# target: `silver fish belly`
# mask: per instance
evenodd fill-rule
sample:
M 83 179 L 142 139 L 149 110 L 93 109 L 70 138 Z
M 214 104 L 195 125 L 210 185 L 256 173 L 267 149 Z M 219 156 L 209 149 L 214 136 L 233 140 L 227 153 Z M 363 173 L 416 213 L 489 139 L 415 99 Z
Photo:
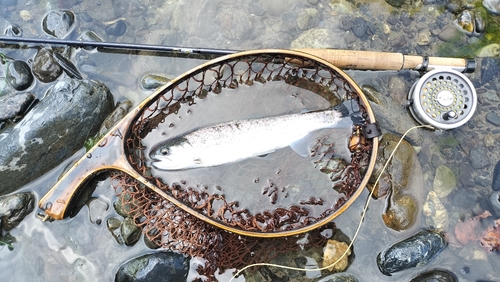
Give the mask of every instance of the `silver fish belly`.
M 151 151 L 150 156 L 153 160 L 152 164 L 155 168 L 163 170 L 178 170 L 202 167 L 211 167 L 240 161 L 252 157 L 265 155 L 282 148 L 289 146 L 293 148 L 295 143 L 299 141 L 310 133 L 320 129 L 336 127 L 342 119 L 343 113 L 332 109 L 327 110 L 254 119 L 238 120 L 199 129 L 182 136 L 176 137 L 158 145 Z

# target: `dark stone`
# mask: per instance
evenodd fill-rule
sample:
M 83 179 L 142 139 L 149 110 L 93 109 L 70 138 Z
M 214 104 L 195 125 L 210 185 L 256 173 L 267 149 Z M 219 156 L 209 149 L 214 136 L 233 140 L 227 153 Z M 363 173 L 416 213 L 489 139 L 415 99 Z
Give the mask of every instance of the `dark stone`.
M 36 98 L 33 94 L 29 93 L 22 93 L 18 94 L 9 95 L 1 99 L 0 100 L 0 121 L 4 121 L 10 119 L 12 119 L 25 113 L 31 104 L 32 105 Z
M 105 29 L 106 34 L 116 36 L 122 36 L 126 31 L 127 27 L 125 21 L 120 19 L 106 26 Z
M 444 270 L 432 270 L 424 273 L 422 273 L 410 280 L 410 282 L 454 282 L 458 281 L 456 275 L 448 271 Z
M 497 126 L 500 126 L 500 115 L 496 112 L 491 112 L 486 115 L 486 120 L 491 123 Z
M 481 146 L 477 146 L 470 149 L 470 153 L 469 156 L 471 164 L 474 169 L 480 169 L 485 167 L 491 164 L 488 155 L 486 148 L 480 145 Z
M 464 189 L 459 189 L 454 195 L 452 199 L 453 206 L 455 206 L 463 208 L 470 208 L 474 203 L 475 205 L 476 201 L 479 197 L 478 193 L 472 190 Z
M 395 15 L 389 15 L 387 18 L 386 22 L 391 25 L 397 25 L 395 24 L 399 23 L 399 18 Z
M 460 171 L 459 175 L 460 179 L 460 184 L 461 182 L 463 186 L 467 188 L 471 188 L 475 186 L 476 185 L 473 180 L 472 178 L 472 174 L 473 168 L 467 163 L 462 162 L 459 167 L 459 171 Z
M 421 231 L 415 235 L 391 246 L 377 255 L 377 264 L 381 272 L 386 275 L 391 276 L 391 273 L 400 271 L 418 266 L 422 266 L 426 264 L 439 254 L 447 245 L 443 236 L 437 233 L 430 231 Z
M 34 79 L 30 68 L 26 62 L 18 60 L 16 60 L 8 63 L 6 78 L 7 81 L 14 89 L 19 91 L 24 90 L 30 87 Z
M 33 73 L 36 78 L 41 82 L 47 83 L 55 81 L 62 73 L 63 71 L 59 64 L 55 61 L 52 55 L 52 51 L 48 50 L 44 48 L 38 51 L 33 60 L 32 69 L 33 67 Z
M 500 190 L 500 160 L 495 166 L 493 174 L 492 187 L 493 190 L 496 191 Z
M 475 183 L 483 187 L 487 187 L 490 183 L 490 178 L 489 178 L 485 176 L 479 175 L 475 177 L 474 178 L 474 183 Z
M 490 211 L 492 212 L 495 217 L 496 217 L 500 216 L 500 191 L 494 191 L 490 196 L 488 199 L 488 203 Z
M 29 214 L 33 211 L 34 207 L 34 194 L 27 192 L 29 193 L 22 193 L 6 196 L 0 196 L 0 226 L 2 230 L 7 231 L 11 230 L 15 227 Z
M 365 19 L 361 17 L 357 17 L 354 21 L 353 25 L 351 30 L 356 37 L 361 38 L 365 35 L 368 28 L 368 27 L 367 23 Z
M 409 14 L 407 13 L 403 13 L 405 14 L 402 14 L 400 18 L 403 25 L 405 26 L 409 26 L 412 22 L 412 20 Z
M 156 252 L 158 253 L 149 254 L 138 257 L 131 260 L 122 265 L 117 272 L 115 278 L 115 282 L 141 282 L 150 281 L 161 282 L 186 281 L 189 268 L 189 260 L 182 255 L 170 252 Z
M 405 0 L 386 0 L 386 2 L 390 5 L 394 7 L 401 7 L 405 2 Z
M 41 176 L 83 147 L 85 140 L 96 133 L 103 121 L 113 109 L 113 98 L 107 87 L 102 83 L 92 80 L 76 80 L 68 78 L 64 78 L 48 89 L 44 99 L 38 104 L 15 126 L 4 129 L 0 135 L 0 180 L 0 196 L 12 192 L 33 180 Z
M 496 58 L 487 57 L 482 59 L 481 64 L 481 82 L 483 85 L 489 83 L 493 78 L 497 77 L 500 71 L 500 59 Z

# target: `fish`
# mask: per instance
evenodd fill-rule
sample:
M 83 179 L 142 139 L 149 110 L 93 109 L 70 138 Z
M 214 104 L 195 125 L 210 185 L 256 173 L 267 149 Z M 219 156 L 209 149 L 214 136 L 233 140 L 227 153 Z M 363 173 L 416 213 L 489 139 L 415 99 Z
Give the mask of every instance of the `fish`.
M 349 111 L 345 105 L 341 104 L 324 110 L 252 119 L 237 120 L 198 129 L 181 136 L 177 136 L 155 146 L 150 153 L 150 157 L 153 161 L 152 166 L 160 170 L 180 170 L 207 167 L 213 167 L 236 162 L 253 157 L 265 156 L 279 149 L 289 146 L 296 152 L 304 157 L 309 156 L 310 152 L 307 146 L 307 136 L 311 133 L 321 129 L 338 127 L 344 125 L 344 127 L 350 126 L 343 118 L 349 115 Z

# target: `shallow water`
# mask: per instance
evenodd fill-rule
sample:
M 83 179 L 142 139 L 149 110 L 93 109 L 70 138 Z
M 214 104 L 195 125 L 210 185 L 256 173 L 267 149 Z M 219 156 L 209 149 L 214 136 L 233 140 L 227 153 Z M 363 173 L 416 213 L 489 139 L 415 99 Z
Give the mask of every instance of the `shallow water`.
M 478 44 L 483 38 L 470 36 L 453 49 L 447 48 L 432 34 L 433 41 L 427 45 L 420 45 L 415 42 L 416 35 L 429 24 L 439 27 L 454 20 L 454 15 L 437 4 L 422 5 L 422 1 L 414 1 L 413 6 L 405 12 L 413 17 L 411 25 L 396 24 L 389 35 L 384 35 L 382 27 L 390 13 L 405 14 L 402 10 L 388 6 L 385 1 L 318 1 L 266 1 L 200 1 L 158 1 L 130 2 L 120 8 L 110 2 L 76 1 L 19 1 L 14 6 L 0 6 L 1 16 L 22 27 L 26 37 L 44 37 L 41 27 L 41 19 L 51 9 L 63 8 L 73 10 L 77 16 L 77 28 L 73 37 L 83 30 L 92 29 L 109 42 L 129 42 L 237 49 L 241 50 L 271 47 L 290 48 L 292 42 L 305 31 L 297 27 L 297 17 L 306 8 L 315 7 L 318 12 L 317 24 L 313 27 L 331 30 L 328 37 L 322 38 L 329 47 L 403 52 L 433 55 L 453 55 Z M 99 225 L 91 222 L 87 205 L 73 218 L 49 223 L 40 221 L 36 216 L 38 208 L 10 233 L 17 241 L 12 252 L 5 247 L 0 250 L 0 281 L 113 281 L 116 270 L 123 262 L 144 253 L 152 252 L 141 241 L 132 247 L 120 245 L 114 240 L 104 223 Z M 379 200 L 372 201 L 360 233 L 354 246 L 356 257 L 347 272 L 356 274 L 365 281 L 406 281 L 424 271 L 437 268 L 450 270 L 458 276 L 460 281 L 495 280 L 498 275 L 499 254 L 486 252 L 475 241 L 459 248 L 450 246 L 436 259 L 426 266 L 397 273 L 390 278 L 381 274 L 375 263 L 376 255 L 393 243 L 408 237 L 421 228 L 427 228 L 421 215 L 414 227 L 407 231 L 397 232 L 385 227 L 381 218 L 385 203 Z M 499 159 L 499 131 L 484 119 L 489 111 L 498 111 L 498 101 L 488 99 L 480 95 L 480 105 L 472 121 L 460 128 L 447 132 L 419 130 L 413 144 L 421 149 L 419 156 L 423 169 L 424 190 L 431 191 L 436 163 L 444 162 L 459 174 L 469 167 L 472 176 L 483 176 L 491 180 L 494 166 Z M 111 89 L 116 101 L 130 99 L 135 105 L 151 94 L 140 88 L 140 77 L 151 72 L 174 77 L 200 64 L 203 60 L 176 58 L 146 54 L 115 54 L 111 52 L 77 51 L 75 60 L 84 77 L 100 79 Z M 309 106 L 275 97 L 272 102 L 256 105 L 256 100 L 243 101 L 237 111 L 220 110 L 219 100 L 211 106 L 208 99 L 193 107 L 192 116 L 209 117 L 211 122 L 228 121 L 236 111 L 244 114 L 236 118 L 281 114 L 293 110 L 321 108 L 322 101 L 305 100 Z M 454 205 L 451 197 L 443 200 L 450 216 L 450 233 L 458 220 L 476 214 L 492 186 L 463 187 L 460 183 L 453 195 L 466 191 L 474 203 L 465 208 Z M 388 89 L 388 76 L 396 75 L 406 82 L 396 103 L 403 109 L 407 91 L 419 75 L 409 72 L 391 73 L 363 72 L 349 72 L 359 84 L 369 84 L 384 91 Z M 374 22 L 374 34 L 367 33 L 363 39 L 355 38 L 350 45 L 343 38 L 352 38 L 352 32 L 338 29 L 344 16 L 354 18 L 363 16 Z M 334 222 L 337 226 L 352 239 L 367 194 L 365 190 L 358 200 Z M 482 144 L 486 134 L 492 134 L 497 142 L 487 148 L 490 165 L 480 169 L 470 169 L 469 151 L 473 146 Z M 67 160 L 48 174 L 23 188 L 22 191 L 33 191 L 38 199 L 46 193 L 62 170 L 72 160 Z M 104 219 L 116 215 L 112 206 L 116 198 L 108 181 L 99 184 L 93 196 L 109 207 L 99 215 Z M 127 18 L 127 32 L 122 36 L 106 35 L 103 27 L 105 23 L 120 17 Z M 441 146 L 459 152 L 460 157 L 449 159 L 434 153 L 435 147 L 451 139 L 457 140 L 458 145 Z M 28 58 L 35 53 L 31 50 L 0 49 L 6 54 L 18 58 Z M 37 97 L 42 97 L 47 86 L 39 83 L 32 90 Z M 31 19 L 24 22 L 19 15 L 20 10 L 30 11 Z M 179 133 L 189 130 L 179 123 L 174 122 Z M 477 81 L 481 74 L 478 69 L 473 76 Z M 279 160 L 286 158 L 284 153 L 275 157 Z M 483 93 L 496 90 L 482 87 Z M 330 3 L 340 3 L 334 11 Z M 234 170 L 244 170 L 243 165 L 237 165 Z M 195 110 L 203 105 L 204 112 Z M 252 182 L 254 178 L 249 177 L 245 182 Z M 194 126 L 204 125 L 188 123 Z

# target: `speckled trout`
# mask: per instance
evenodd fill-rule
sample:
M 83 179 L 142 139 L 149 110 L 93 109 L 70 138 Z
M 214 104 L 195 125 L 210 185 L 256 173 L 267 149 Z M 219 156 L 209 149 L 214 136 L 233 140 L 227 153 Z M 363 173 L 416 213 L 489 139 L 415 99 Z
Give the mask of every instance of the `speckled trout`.
M 349 113 L 344 104 L 324 110 L 270 117 L 233 121 L 199 129 L 182 136 L 178 136 L 158 145 L 151 151 L 150 156 L 153 161 L 152 164 L 155 168 L 163 170 L 178 170 L 203 167 L 211 167 L 240 161 L 252 157 L 263 156 L 285 147 L 289 146 L 296 152 L 305 157 L 309 156 L 309 149 L 302 142 L 308 134 L 321 129 L 339 127 L 343 118 Z

